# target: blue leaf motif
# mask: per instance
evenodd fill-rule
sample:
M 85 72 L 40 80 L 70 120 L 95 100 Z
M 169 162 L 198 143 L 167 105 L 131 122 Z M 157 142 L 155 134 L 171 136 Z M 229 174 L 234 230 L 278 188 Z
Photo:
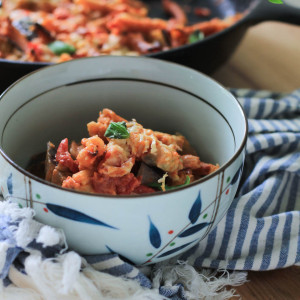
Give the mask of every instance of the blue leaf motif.
M 231 182 L 231 185 L 234 185 L 238 180 L 242 172 L 243 167 L 243 163 L 238 169 L 235 174 Z
M 46 207 L 52 212 L 57 215 L 62 217 L 76 221 L 90 224 L 103 226 L 108 227 L 114 229 L 119 229 L 115 227 L 105 223 L 101 221 L 87 215 L 76 210 L 71 209 L 66 207 L 48 203 L 46 203 Z
M 198 197 L 197 197 L 190 210 L 189 215 L 189 219 L 193 225 L 196 221 L 197 221 L 200 215 L 202 206 L 202 202 L 201 198 L 200 191 L 199 192 Z
M 197 240 L 193 240 L 195 241 L 190 242 L 178 247 L 174 248 L 171 250 L 165 252 L 158 256 L 158 258 L 164 257 L 179 251 L 182 249 L 195 242 Z
M 201 223 L 191 227 L 184 231 L 180 234 L 177 236 L 181 238 L 183 237 L 186 237 L 192 235 L 197 232 L 198 232 L 204 228 L 211 224 L 211 223 L 204 222 L 206 223 Z
M 156 248 L 159 248 L 161 244 L 161 239 L 160 234 L 158 230 L 151 220 L 150 216 L 148 216 L 150 224 L 149 232 L 149 236 L 151 244 Z
M 13 193 L 13 188 L 12 177 L 12 173 L 10 173 L 9 177 L 7 179 L 7 188 L 10 195 L 14 194 Z

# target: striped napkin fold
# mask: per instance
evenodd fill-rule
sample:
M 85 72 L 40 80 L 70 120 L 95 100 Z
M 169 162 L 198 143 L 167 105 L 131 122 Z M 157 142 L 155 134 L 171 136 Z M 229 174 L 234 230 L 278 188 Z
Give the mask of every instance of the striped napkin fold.
M 266 91 L 232 90 L 233 94 L 238 98 L 248 118 L 249 130 L 247 149 L 244 171 L 238 192 L 227 214 L 222 220 L 214 231 L 209 234 L 205 240 L 183 257 L 196 267 L 223 268 L 231 270 L 268 270 L 282 268 L 300 263 L 300 240 L 299 236 L 300 230 L 300 89 L 290 94 L 274 93 Z
M 183 254 L 164 262 L 139 269 L 124 261 L 115 254 L 80 257 L 76 252 L 67 251 L 63 232 L 41 224 L 33 220 L 33 212 L 28 208 L 21 208 L 7 201 L 0 202 L 0 278 L 3 282 L 0 286 L 0 299 L 7 300 L 32 300 L 119 299 L 164 299 L 181 300 L 204 299 L 228 299 L 234 292 L 223 287 L 241 284 L 246 280 L 246 270 L 270 270 L 300 264 L 300 89 L 288 94 L 240 89 L 230 89 L 242 105 L 248 118 L 249 126 L 249 134 L 245 164 L 241 182 L 236 196 L 228 212 L 215 229 L 200 243 Z

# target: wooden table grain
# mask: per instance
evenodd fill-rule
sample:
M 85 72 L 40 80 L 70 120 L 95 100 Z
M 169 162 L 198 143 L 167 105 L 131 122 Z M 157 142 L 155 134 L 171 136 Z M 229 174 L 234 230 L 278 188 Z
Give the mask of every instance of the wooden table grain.
M 248 32 L 238 48 L 233 54 L 230 60 L 212 76 L 225 85 L 233 87 L 246 87 L 258 89 L 267 89 L 279 91 L 290 91 L 300 87 L 300 26 L 296 26 L 277 22 L 265 22 L 251 28 Z
M 224 85 L 230 87 L 260 89 L 264 89 L 289 92 L 300 88 L 300 27 L 292 25 L 276 22 L 265 22 L 250 28 L 245 37 L 228 62 L 211 76 Z M 248 272 L 248 282 L 236 288 L 237 293 L 244 299 L 249 300 L 300 300 L 300 267 L 293 266 L 285 269 L 261 272 Z

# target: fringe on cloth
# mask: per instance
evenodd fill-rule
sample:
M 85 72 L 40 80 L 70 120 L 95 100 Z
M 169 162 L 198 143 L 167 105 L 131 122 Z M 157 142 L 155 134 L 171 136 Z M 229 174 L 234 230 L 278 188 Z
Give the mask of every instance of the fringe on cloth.
M 182 286 L 185 293 L 186 299 L 191 300 L 206 299 L 204 300 L 230 299 L 235 296 L 238 297 L 234 288 L 227 288 L 241 285 L 247 281 L 247 272 L 229 272 L 226 270 L 220 270 L 202 269 L 198 271 L 192 266 L 183 261 L 177 261 L 177 264 L 166 262 L 159 263 L 153 267 L 152 273 L 153 273 L 152 277 L 153 287 L 160 289 L 171 289 L 175 286 Z
M 85 259 L 75 252 L 67 250 L 63 232 L 33 220 L 34 211 L 29 208 L 19 208 L 17 204 L 6 201 L 0 201 L 0 219 L 2 234 L 0 242 L 0 273 L 2 280 L 0 284 L 0 300 L 7 300 L 103 300 L 113 300 L 117 299 L 128 300 L 155 300 L 178 299 L 198 300 L 203 299 L 228 299 L 234 295 L 234 289 L 227 290 L 225 286 L 236 286 L 246 281 L 247 273 L 241 272 L 229 273 L 225 270 L 221 275 L 204 269 L 198 272 L 191 266 L 182 262 L 170 261 L 164 262 L 145 268 L 152 283 L 152 289 L 143 287 L 136 281 L 108 274 L 94 269 Z M 23 252 L 18 251 L 14 259 L 19 261 L 19 267 L 11 261 L 8 266 L 7 259 L 8 249 L 19 249 Z M 59 250 L 51 257 L 45 257 L 43 251 L 59 245 Z M 41 251 L 30 246 L 34 241 L 42 245 Z M 171 291 L 177 290 L 177 295 L 181 294 L 182 297 L 172 297 Z M 4 279 L 9 279 L 10 284 L 4 284 Z
M 132 300 L 152 300 L 169 299 L 158 294 L 161 289 L 170 289 L 183 288 L 182 292 L 187 299 L 192 300 L 205 299 L 209 300 L 222 299 L 228 299 L 236 295 L 234 289 L 226 289 L 227 286 L 234 286 L 239 285 L 245 282 L 247 274 L 244 272 L 238 272 L 230 273 L 224 270 L 221 275 L 216 271 L 212 273 L 208 270 L 201 270 L 200 274 L 193 267 L 181 262 L 177 265 L 168 265 L 160 267 L 156 266 L 153 267 L 153 289 L 150 290 L 142 288 L 135 280 L 127 280 L 121 277 L 117 277 L 101 272 L 97 271 L 85 264 L 84 260 L 76 252 L 69 252 L 54 259 L 42 260 L 40 255 L 34 254 L 28 256 L 25 261 L 25 270 L 26 274 L 22 273 L 13 266 L 10 268 L 9 277 L 13 283 L 7 287 L 3 287 L 0 295 L 2 300 L 19 300 L 22 294 L 22 300 L 52 300 L 56 299 L 65 300 L 113 300 L 117 299 Z

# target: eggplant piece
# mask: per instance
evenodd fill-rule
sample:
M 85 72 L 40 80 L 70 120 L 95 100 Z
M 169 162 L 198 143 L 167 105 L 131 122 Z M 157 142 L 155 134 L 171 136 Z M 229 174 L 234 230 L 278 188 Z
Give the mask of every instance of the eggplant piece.
M 52 173 L 51 182 L 60 186 L 61 186 L 63 182 L 68 176 L 72 176 L 72 173 L 69 171 L 63 170 L 59 170 L 59 166 L 55 167 Z
M 14 28 L 19 31 L 20 34 L 22 35 L 29 41 L 37 37 L 37 33 L 36 33 L 34 24 L 36 24 L 28 17 L 26 17 L 19 20 L 15 20 L 11 23 Z
M 45 180 L 49 181 L 50 182 L 61 186 L 63 182 L 68 176 L 72 176 L 73 174 L 69 169 L 68 167 L 64 166 L 64 164 L 56 160 L 57 149 L 56 148 L 54 144 L 49 141 L 47 144 L 47 150 L 45 162 Z M 72 142 L 73 146 L 73 151 L 74 153 L 78 151 L 79 151 L 80 145 L 78 145 L 74 142 Z
M 45 27 L 38 23 L 34 23 L 35 29 L 35 31 L 40 38 L 47 44 L 54 41 L 56 39 L 52 35 Z
M 54 170 L 57 165 L 57 160 L 56 162 L 55 156 L 56 152 L 55 145 L 53 144 L 49 141 L 47 144 L 47 149 L 45 163 L 45 179 L 48 181 L 52 182 L 52 178 L 53 172 Z
M 149 153 L 144 154 L 141 158 L 144 163 L 149 166 L 154 167 L 156 166 L 156 162 L 157 156 L 153 154 L 152 155 L 149 151 Z
M 79 153 L 84 147 L 82 144 L 77 143 L 74 141 L 72 141 L 70 147 L 69 151 L 71 155 L 72 159 L 76 160 L 77 157 Z
M 13 45 L 10 40 L 6 37 L 2 36 L 0 36 L 0 57 L 7 57 L 5 56 L 11 53 L 13 49 Z
M 142 162 L 141 163 L 137 174 L 138 178 L 140 175 L 141 179 L 141 184 L 143 185 L 147 185 L 151 183 L 156 182 L 163 176 L 164 172 L 158 168 L 154 167 L 151 167 L 146 164 Z
M 47 145 L 47 149 L 45 163 L 45 179 L 48 181 L 58 185 L 62 185 L 62 183 L 68 176 L 72 176 L 72 174 L 69 170 L 64 167 L 60 166 L 56 160 L 55 155 L 56 157 L 56 149 L 54 144 L 48 141 Z
M 29 44 L 32 40 L 36 38 L 40 38 L 45 44 L 52 42 L 54 39 L 51 34 L 48 30 L 38 23 L 34 22 L 28 17 L 24 17 L 23 19 L 10 21 L 9 26 L 10 26 L 9 31 L 9 39 L 20 49 L 24 52 L 28 51 L 30 49 Z
M 18 48 L 24 52 L 26 52 L 29 48 L 28 43 L 34 38 L 38 36 L 34 30 L 34 24 L 28 17 L 13 21 L 10 20 L 9 27 L 9 38 Z

